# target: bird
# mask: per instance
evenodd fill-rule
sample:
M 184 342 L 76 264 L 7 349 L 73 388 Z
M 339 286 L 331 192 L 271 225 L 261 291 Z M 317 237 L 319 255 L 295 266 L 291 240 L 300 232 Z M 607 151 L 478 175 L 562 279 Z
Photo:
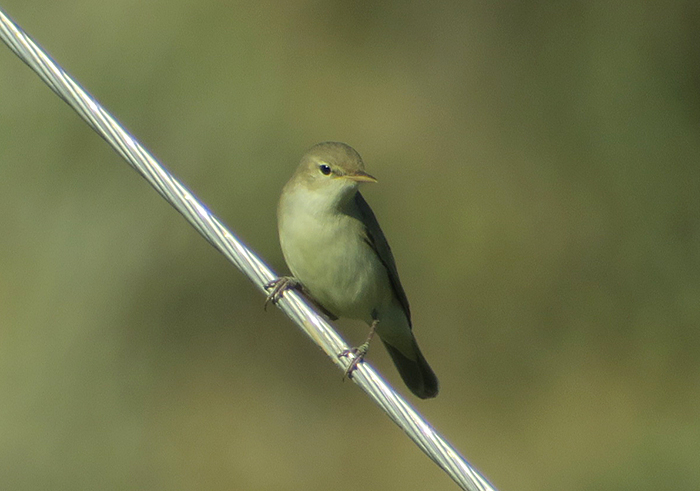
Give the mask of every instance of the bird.
M 364 163 L 357 151 L 345 143 L 328 141 L 316 144 L 303 157 L 296 170 L 284 187 L 279 200 L 277 212 L 279 238 L 283 255 L 292 275 L 276 279 L 267 285 L 269 292 L 267 300 L 276 303 L 287 289 L 300 287 L 332 320 L 341 317 L 364 321 L 370 327 L 366 342 L 350 350 L 355 356 L 345 373 L 349 376 L 366 354 L 375 333 L 381 339 L 405 384 L 414 395 L 423 399 L 436 397 L 439 390 L 439 381 L 419 348 L 413 332 L 408 300 L 400 281 L 393 254 L 373 212 L 359 190 L 360 185 L 378 181 L 366 172 Z M 344 351 L 340 356 L 350 355 Z

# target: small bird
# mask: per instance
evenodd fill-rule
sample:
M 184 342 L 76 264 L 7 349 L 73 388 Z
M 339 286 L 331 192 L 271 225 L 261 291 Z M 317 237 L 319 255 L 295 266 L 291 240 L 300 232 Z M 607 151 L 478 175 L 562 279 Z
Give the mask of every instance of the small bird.
M 340 317 L 363 320 L 371 327 L 366 342 L 351 351 L 356 355 L 346 374 L 350 376 L 369 348 L 369 343 L 375 332 L 383 342 L 406 385 L 419 398 L 432 398 L 438 394 L 438 380 L 419 349 L 412 330 L 408 300 L 400 282 L 393 255 L 373 212 L 359 191 L 360 183 L 373 183 L 378 180 L 366 173 L 362 157 L 351 147 L 341 142 L 323 142 L 312 147 L 302 159 L 295 173 L 284 187 L 278 205 L 278 227 L 281 249 L 293 277 L 282 277 L 270 283 L 268 301 L 276 302 L 286 289 L 300 286 L 334 319 Z

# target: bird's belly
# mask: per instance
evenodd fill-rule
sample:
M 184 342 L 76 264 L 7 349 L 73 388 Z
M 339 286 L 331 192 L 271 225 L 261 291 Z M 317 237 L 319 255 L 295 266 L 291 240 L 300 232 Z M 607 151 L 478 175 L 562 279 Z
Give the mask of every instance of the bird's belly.
M 381 304 L 390 289 L 387 272 L 373 250 L 362 239 L 354 227 L 330 226 L 318 227 L 307 223 L 302 226 L 284 230 L 285 239 L 282 243 L 282 249 L 291 272 L 323 307 L 337 316 L 360 319 L 371 322 L 373 310 Z

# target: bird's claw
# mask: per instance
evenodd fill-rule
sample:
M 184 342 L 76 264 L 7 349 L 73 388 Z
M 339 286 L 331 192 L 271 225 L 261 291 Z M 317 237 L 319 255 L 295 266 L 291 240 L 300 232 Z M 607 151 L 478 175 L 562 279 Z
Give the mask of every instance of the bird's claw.
M 296 288 L 300 286 L 300 282 L 296 278 L 289 276 L 283 276 L 271 281 L 264 285 L 265 290 L 269 291 L 264 303 L 264 311 L 270 302 L 276 305 L 282 297 L 286 290 Z
M 359 363 L 363 360 L 369 349 L 369 344 L 370 343 L 366 342 L 361 345 L 357 347 L 349 349 L 344 350 L 340 353 L 339 357 L 346 357 L 352 355 L 354 356 L 344 373 L 343 379 L 347 378 L 352 380 L 352 374 L 356 369 Z

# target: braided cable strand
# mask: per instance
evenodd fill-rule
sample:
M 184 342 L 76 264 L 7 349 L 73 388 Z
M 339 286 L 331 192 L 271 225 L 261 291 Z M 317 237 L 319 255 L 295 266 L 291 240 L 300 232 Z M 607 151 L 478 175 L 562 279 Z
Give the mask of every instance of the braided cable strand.
M 239 240 L 186 188 L 154 159 L 97 101 L 84 90 L 0 9 L 0 37 L 17 56 L 24 62 L 62 99 L 70 106 L 171 204 L 194 227 L 217 249 L 248 277 L 258 289 L 265 293 L 265 284 L 276 278 L 275 274 Z M 470 491 L 487 491 L 495 489 L 400 396 L 392 389 L 367 362 L 359 364 L 352 378 L 425 453 L 453 479 L 462 489 Z M 301 296 L 293 291 L 287 291 L 277 305 L 319 346 L 344 371 L 351 360 L 337 355 L 349 347 L 325 319 L 315 312 Z

